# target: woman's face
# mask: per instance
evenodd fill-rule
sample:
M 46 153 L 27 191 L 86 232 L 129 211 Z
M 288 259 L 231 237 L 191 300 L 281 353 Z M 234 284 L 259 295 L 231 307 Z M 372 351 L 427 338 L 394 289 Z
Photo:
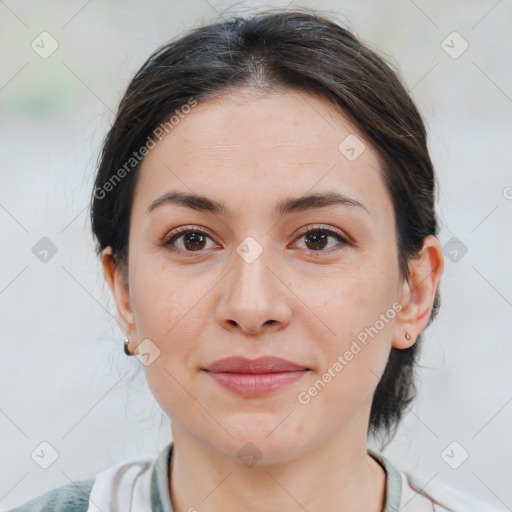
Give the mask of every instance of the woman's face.
M 382 374 L 392 345 L 403 347 L 404 330 L 398 311 L 407 302 L 409 289 L 399 277 L 394 211 L 382 178 L 376 151 L 337 110 L 320 98 L 293 91 L 270 95 L 231 95 L 195 106 L 144 158 L 135 192 L 129 234 L 129 288 L 117 288 L 116 303 L 129 339 L 145 343 L 141 352 L 147 353 L 144 371 L 154 396 L 179 433 L 189 436 L 227 457 L 235 458 L 240 449 L 249 441 L 267 461 L 288 460 L 341 435 L 365 439 L 373 393 Z M 244 356 L 250 360 L 263 356 L 277 356 L 309 369 L 280 389 L 245 396 L 220 385 L 205 368 L 214 361 L 230 356 Z M 296 201 L 304 196 L 336 193 L 351 200 L 346 202 Z M 208 198 L 187 203 L 160 199 L 174 192 Z M 224 210 L 210 211 L 210 202 L 222 205 Z M 177 228 L 191 230 L 171 239 Z

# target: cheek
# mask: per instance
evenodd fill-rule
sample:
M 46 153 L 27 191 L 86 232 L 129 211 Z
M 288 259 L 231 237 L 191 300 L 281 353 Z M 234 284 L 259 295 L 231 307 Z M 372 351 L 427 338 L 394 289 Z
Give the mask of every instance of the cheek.
M 186 278 L 169 268 L 158 265 L 150 265 L 151 258 L 147 258 L 146 266 L 138 268 L 132 279 L 133 283 L 131 292 L 133 308 L 139 334 L 145 338 L 150 338 L 164 349 L 180 334 L 181 339 L 188 339 L 182 329 L 193 328 L 197 323 L 191 321 L 191 317 L 197 315 L 197 311 L 201 309 L 201 305 L 197 300 L 204 292 L 200 280 Z
M 164 386 L 168 395 L 170 385 L 176 394 L 180 391 L 173 389 L 181 383 L 185 384 L 193 378 L 193 361 L 197 360 L 196 354 L 200 347 L 198 343 L 207 327 L 211 314 L 207 310 L 209 302 L 201 299 L 213 284 L 204 284 L 206 280 L 200 277 L 194 278 L 166 267 L 148 264 L 145 268 L 139 268 L 140 272 L 133 276 L 132 303 L 139 340 L 149 339 L 155 345 L 158 356 L 154 364 L 145 367 L 149 384 L 157 395 L 159 386 Z M 177 378 L 173 380 L 171 374 Z
M 318 316 L 329 329 L 329 333 L 321 340 L 325 357 L 323 370 L 337 375 L 335 379 L 342 388 L 355 392 L 359 389 L 359 395 L 364 387 L 369 391 L 373 390 L 384 368 L 389 354 L 394 323 L 395 311 L 392 307 L 393 298 L 389 292 L 389 284 L 384 272 L 369 272 L 359 272 L 335 281 L 331 280 L 319 289 L 318 298 L 314 308 L 318 312 Z M 335 363 L 341 360 L 342 371 Z M 314 296 L 310 294 L 309 300 L 314 300 Z
M 192 413 L 194 409 L 194 401 L 190 399 L 190 384 L 193 379 L 193 371 L 188 365 L 196 348 L 196 340 L 200 339 L 206 316 L 198 299 L 202 294 L 191 281 L 175 278 L 176 273 L 170 273 L 169 268 L 162 272 L 154 271 L 148 265 L 134 280 L 132 291 L 133 307 L 139 340 L 149 339 L 155 347 L 155 354 L 158 354 L 151 363 L 143 366 L 147 383 L 153 395 L 164 412 L 170 417 L 179 417 L 184 404 L 188 404 L 186 409 Z
M 347 271 L 336 276 L 332 274 L 324 278 L 304 281 L 302 288 L 298 294 L 307 306 L 316 313 L 315 317 L 323 322 L 330 332 L 330 337 L 340 342 L 357 333 L 357 329 L 366 322 L 371 311 L 375 297 L 365 279 L 360 273 L 351 271 L 349 276 Z

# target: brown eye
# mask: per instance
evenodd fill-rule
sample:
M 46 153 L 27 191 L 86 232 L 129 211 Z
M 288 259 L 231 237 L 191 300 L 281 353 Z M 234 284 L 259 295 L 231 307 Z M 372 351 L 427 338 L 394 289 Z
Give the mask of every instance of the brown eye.
M 309 232 L 305 237 L 306 243 L 309 249 L 316 250 L 323 249 L 327 244 L 329 236 L 325 233 L 320 231 Z
M 304 238 L 306 248 L 312 252 L 328 252 L 330 251 L 324 250 L 328 245 L 330 237 L 336 239 L 339 243 L 330 246 L 335 248 L 337 244 L 339 246 L 352 245 L 343 237 L 338 232 L 331 229 L 323 228 L 312 228 L 302 233 L 300 238 Z
M 193 253 L 197 253 L 208 252 L 204 249 L 213 248 L 207 246 L 207 242 L 212 239 L 208 234 L 198 229 L 191 229 L 190 227 L 176 230 L 167 237 L 162 243 L 165 248 L 171 252 L 176 252 L 183 253 L 184 256 L 193 256 Z M 326 253 L 331 251 L 325 250 L 329 243 L 329 239 L 335 239 L 338 243 L 330 246 L 330 248 L 338 246 L 352 245 L 339 233 L 331 229 L 323 228 L 310 228 L 304 232 L 300 237 L 305 239 L 305 249 L 313 253 Z
M 198 252 L 202 252 L 206 247 L 208 239 L 212 240 L 207 234 L 200 230 L 187 228 L 176 231 L 164 240 L 162 244 L 167 249 L 172 252 L 181 252 L 185 253 Z
M 204 248 L 206 238 L 203 234 L 195 232 L 190 232 L 181 236 L 183 236 L 183 243 L 186 248 L 195 251 Z

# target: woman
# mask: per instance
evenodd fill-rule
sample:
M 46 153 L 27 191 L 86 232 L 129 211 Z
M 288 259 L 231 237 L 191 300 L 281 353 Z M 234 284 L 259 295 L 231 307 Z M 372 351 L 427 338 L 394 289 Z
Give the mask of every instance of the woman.
M 490 506 L 434 482 L 422 491 L 414 476 L 399 470 L 383 456 L 366 448 L 368 435 L 391 437 L 414 394 L 413 372 L 422 331 L 431 323 L 439 308 L 438 287 L 444 266 L 435 210 L 435 176 L 426 144 L 424 123 L 406 90 L 385 62 L 334 21 L 310 11 L 274 11 L 201 27 L 162 47 L 147 60 L 129 85 L 104 144 L 92 198 L 91 221 L 106 279 L 116 304 L 120 326 L 126 334 L 124 352 L 139 357 L 152 393 L 172 422 L 173 439 L 155 460 L 127 460 L 91 478 L 60 487 L 14 510 L 23 511 L 219 511 L 242 510 L 395 512 L 399 511 L 493 510 Z

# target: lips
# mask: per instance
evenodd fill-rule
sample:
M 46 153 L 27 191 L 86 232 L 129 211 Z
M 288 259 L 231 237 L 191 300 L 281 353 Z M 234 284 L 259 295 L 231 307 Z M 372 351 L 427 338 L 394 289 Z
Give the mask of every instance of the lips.
M 293 385 L 310 373 L 310 369 L 300 364 L 280 358 L 271 356 L 265 356 L 254 359 L 248 359 L 242 356 L 232 356 L 215 361 L 203 369 L 204 373 L 222 388 L 245 398 L 256 398 L 268 395 Z
M 227 373 L 250 374 L 264 374 L 290 372 L 304 371 L 310 369 L 305 366 L 281 358 L 270 356 L 263 356 L 253 360 L 240 356 L 233 356 L 217 360 L 203 369 L 213 373 Z

